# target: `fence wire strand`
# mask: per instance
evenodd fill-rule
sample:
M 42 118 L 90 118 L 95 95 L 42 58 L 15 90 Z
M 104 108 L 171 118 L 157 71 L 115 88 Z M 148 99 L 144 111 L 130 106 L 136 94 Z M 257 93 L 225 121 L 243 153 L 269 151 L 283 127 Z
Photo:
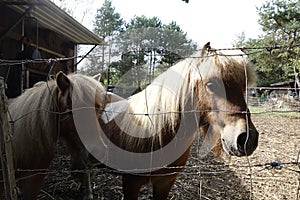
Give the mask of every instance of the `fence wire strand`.
M 300 47 L 300 44 L 296 44 L 292 45 L 271 46 L 255 47 L 246 47 L 224 48 L 213 49 L 209 50 L 217 53 L 213 55 L 195 56 L 182 56 L 182 59 L 193 58 L 201 58 L 210 57 L 215 55 L 224 56 L 243 56 L 241 55 L 243 54 L 218 54 L 218 52 L 223 51 L 230 51 L 241 50 L 245 53 L 243 55 L 244 55 L 256 54 L 268 50 L 266 51 L 270 52 L 276 49 L 283 49 L 281 50 L 289 49 L 293 49 L 299 47 Z M 83 58 L 88 58 L 86 59 L 93 58 L 102 57 L 103 55 L 102 53 L 98 55 L 89 55 L 91 56 L 81 55 L 62 58 L 55 58 L 39 59 L 31 60 L 33 59 L 20 60 L 16 60 L 0 59 L 0 66 L 4 67 L 14 65 L 18 65 L 30 63 L 34 63 L 38 64 L 45 63 L 49 63 L 65 61 Z M 124 52 L 122 51 L 116 51 L 115 54 L 120 55 L 124 54 Z M 159 57 L 165 55 L 169 55 L 167 53 L 163 53 L 160 55 L 151 55 Z M 130 51 L 125 54 L 131 55 L 129 54 L 135 55 L 134 53 L 135 51 L 130 52 Z M 177 50 L 163 50 L 166 51 L 172 52 L 176 51 Z M 199 49 L 195 51 L 198 53 Z
M 199 182 L 198 192 L 199 196 L 205 198 L 203 191 L 203 180 L 206 176 L 217 175 L 228 173 L 233 169 L 243 170 L 248 169 L 249 173 L 235 171 L 235 173 L 243 175 L 250 181 L 250 195 L 249 199 L 253 199 L 253 190 L 254 184 L 253 180 L 255 175 L 260 174 L 265 171 L 288 171 L 293 173 L 298 176 L 298 189 L 296 193 L 296 198 L 299 199 L 300 181 L 300 172 L 299 167 L 300 147 L 299 149 L 296 161 L 285 162 L 270 160 L 264 163 L 252 163 L 248 156 L 246 156 L 247 164 L 243 165 L 231 164 L 210 164 L 197 162 L 197 165 L 189 165 L 173 167 L 162 167 L 165 169 L 184 169 L 182 175 L 199 177 Z M 16 179 L 19 181 L 29 178 L 38 174 L 51 175 L 59 173 L 68 175 L 78 173 L 86 173 L 88 170 L 95 173 L 101 173 L 105 172 L 113 174 L 133 173 L 129 171 L 124 172 L 108 168 L 95 168 L 91 169 L 80 170 L 42 169 L 36 169 L 32 170 L 28 169 L 16 169 L 16 172 L 32 172 L 35 174 Z M 176 112 L 168 112 L 150 113 L 149 110 L 147 100 L 147 92 L 145 92 L 145 96 L 147 109 L 147 113 L 125 113 L 129 115 L 143 115 L 148 117 L 154 129 L 155 127 L 150 116 L 155 115 L 181 114 L 192 113 L 196 114 L 203 112 L 214 112 L 239 113 L 245 115 L 247 124 L 247 137 L 246 142 L 249 138 L 249 121 L 248 117 L 249 111 L 244 111 L 238 112 L 230 110 L 192 110 Z M 9 67 L 14 65 L 18 65 L 30 63 L 46 63 L 51 64 L 47 78 L 48 81 L 52 79 L 53 68 L 57 62 L 71 60 L 78 58 L 82 58 L 85 56 L 73 56 L 75 57 L 61 58 L 56 58 L 33 60 L 6 60 L 0 59 L 0 67 Z M 271 52 L 272 50 L 279 49 L 289 49 L 299 47 L 299 43 L 294 45 L 273 46 L 244 48 L 230 48 L 216 49 L 213 51 L 232 50 L 243 50 L 248 55 L 258 53 L 265 51 Z M 15 119 L 10 118 L 10 122 L 12 125 L 24 118 L 28 117 L 35 112 L 47 112 L 59 116 L 73 112 L 82 109 L 96 109 L 93 107 L 83 107 L 61 112 L 55 112 L 45 109 L 40 109 L 29 112 Z M 266 110 L 250 112 L 254 115 L 280 113 L 300 113 L 300 107 L 297 107 L 290 110 Z M 142 173 L 144 174 L 135 173 L 135 175 L 150 176 L 150 177 L 161 176 L 170 176 L 177 172 L 172 173 L 157 174 L 149 173 Z M 246 66 L 244 66 L 246 79 L 246 92 L 245 99 L 247 104 L 249 104 L 248 93 L 247 74 Z M 209 171 L 203 171 L 202 167 L 211 167 L 219 170 Z M 110 111 L 103 109 L 103 113 L 110 113 L 118 114 L 121 112 L 114 111 Z M 242 55 L 225 55 L 228 56 L 244 56 Z M 48 90 L 51 92 L 49 85 L 47 84 Z M 187 58 L 200 58 L 198 57 L 184 57 Z M 149 166 L 152 167 L 152 159 Z M 272 177 L 264 176 L 265 179 Z M 198 137 L 198 147 L 200 142 Z M 93 57 L 97 57 L 97 55 L 93 55 Z M 196 169 L 196 173 L 192 171 Z M 293 159 L 293 156 L 288 159 Z

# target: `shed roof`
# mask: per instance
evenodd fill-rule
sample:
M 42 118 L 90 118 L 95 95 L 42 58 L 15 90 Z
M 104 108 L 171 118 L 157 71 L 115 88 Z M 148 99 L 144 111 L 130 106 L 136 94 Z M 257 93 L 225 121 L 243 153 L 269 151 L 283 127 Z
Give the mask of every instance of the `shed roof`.
M 103 44 L 103 40 L 86 28 L 60 8 L 53 3 L 49 0 L 15 0 L 11 1 L 5 0 L 0 0 L 0 4 L 4 4 L 9 7 L 21 14 L 24 14 L 29 7 L 33 5 L 31 13 L 38 19 L 40 25 L 57 33 L 71 41 L 76 44 L 90 44 L 92 45 Z

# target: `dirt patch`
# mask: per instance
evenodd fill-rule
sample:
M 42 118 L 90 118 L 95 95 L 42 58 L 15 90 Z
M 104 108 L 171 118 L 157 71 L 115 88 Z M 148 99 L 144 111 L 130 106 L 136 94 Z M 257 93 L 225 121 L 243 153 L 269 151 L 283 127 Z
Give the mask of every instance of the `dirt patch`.
M 199 159 L 197 154 L 198 150 L 197 142 L 194 143 L 185 171 L 179 176 L 169 195 L 169 199 L 265 199 L 297 199 L 299 181 L 300 175 L 297 163 L 297 158 L 300 148 L 300 119 L 291 119 L 273 115 L 261 114 L 257 114 L 252 116 L 253 121 L 260 133 L 259 146 L 253 155 L 248 158 L 238 158 L 232 157 L 230 161 L 226 162 L 215 161 L 211 154 L 204 160 Z M 54 171 L 48 175 L 38 199 L 61 199 L 65 200 L 72 199 L 82 199 L 79 185 L 74 179 L 69 171 L 70 164 L 69 157 L 64 154 L 64 149 L 61 149 L 58 156 L 50 168 Z M 93 188 L 95 199 L 107 200 L 118 199 L 122 199 L 121 176 L 110 172 L 109 170 L 97 170 L 93 182 Z M 141 190 L 140 199 L 151 199 L 152 191 L 146 187 Z

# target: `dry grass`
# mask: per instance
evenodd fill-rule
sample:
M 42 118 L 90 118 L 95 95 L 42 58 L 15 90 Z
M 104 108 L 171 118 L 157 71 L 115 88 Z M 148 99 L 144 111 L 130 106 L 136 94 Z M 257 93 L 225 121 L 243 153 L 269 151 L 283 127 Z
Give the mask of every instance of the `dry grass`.
M 300 147 L 300 118 L 288 118 L 276 115 L 262 114 L 253 114 L 252 119 L 260 133 L 259 146 L 253 155 L 248 158 L 238 158 L 232 157 L 230 161 L 225 162 L 215 161 L 210 154 L 205 160 L 200 160 L 197 155 L 198 146 L 196 141 L 193 147 L 186 169 L 178 178 L 169 195 L 169 199 L 223 199 L 281 199 L 297 199 L 298 188 L 300 175 L 298 166 L 290 163 L 297 161 L 297 157 Z M 78 185 L 70 174 L 66 173 L 57 173 L 48 175 L 39 199 L 81 199 L 82 197 Z M 122 199 L 121 176 L 104 171 L 99 170 L 96 174 L 93 180 L 95 199 L 107 200 L 118 199 Z M 58 170 L 69 170 L 69 158 L 61 154 L 53 163 L 52 168 Z M 151 191 L 146 186 L 141 192 L 140 199 L 151 199 Z M 279 161 L 283 164 L 281 169 L 276 169 L 264 164 L 269 163 Z

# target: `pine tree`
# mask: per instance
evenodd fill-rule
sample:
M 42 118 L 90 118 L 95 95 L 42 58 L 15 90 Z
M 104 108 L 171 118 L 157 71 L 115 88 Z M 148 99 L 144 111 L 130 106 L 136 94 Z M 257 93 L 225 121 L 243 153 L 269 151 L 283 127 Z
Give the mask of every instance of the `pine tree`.
M 94 75 L 96 73 L 102 73 L 102 77 L 107 80 L 107 84 L 109 84 L 109 77 L 106 77 L 110 74 L 109 67 L 112 55 L 113 42 L 116 36 L 122 31 L 124 22 L 119 13 L 114 10 L 116 9 L 112 6 L 112 2 L 109 0 L 105 0 L 101 8 L 97 10 L 97 12 L 94 23 L 94 33 L 96 34 L 104 40 L 106 44 L 95 49 L 92 55 L 89 59 L 89 65 L 86 70 L 90 75 Z
M 297 48 L 292 46 L 300 43 L 300 2 L 297 0 L 284 1 L 286 0 L 271 0 L 265 2 L 258 10 L 260 18 L 259 23 L 261 26 L 264 33 L 257 39 L 250 39 L 240 45 L 248 47 L 268 47 L 263 52 L 251 54 L 250 57 L 254 63 L 259 76 L 259 80 L 258 85 L 265 86 L 275 82 L 284 81 L 291 79 L 295 79 L 298 84 L 298 88 L 300 86 L 299 77 L 300 66 L 299 63 L 299 45 Z M 279 46 L 288 46 L 285 48 L 276 48 Z

